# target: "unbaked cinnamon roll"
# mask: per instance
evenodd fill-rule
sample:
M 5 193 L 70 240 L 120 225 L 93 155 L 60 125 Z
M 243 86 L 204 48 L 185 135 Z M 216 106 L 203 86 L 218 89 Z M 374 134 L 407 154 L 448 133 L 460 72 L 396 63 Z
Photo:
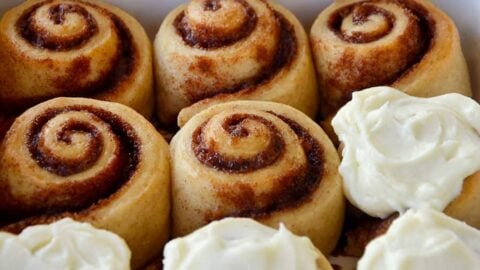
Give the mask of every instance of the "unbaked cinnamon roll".
M 0 230 L 18 233 L 27 226 L 52 222 L 65 217 L 69 217 L 82 222 L 87 222 L 99 228 L 112 231 L 124 238 L 132 251 L 132 266 L 138 267 L 159 255 L 169 235 L 170 193 L 170 175 L 168 146 L 161 136 L 150 123 L 132 109 L 121 104 L 82 98 L 58 98 L 40 104 L 29 109 L 14 122 L 7 134 L 0 149 Z
M 195 116 L 176 134 L 171 143 L 172 165 L 172 231 L 175 236 L 185 235 L 210 222 L 225 217 L 250 217 L 275 228 L 281 222 L 296 234 L 308 236 L 317 247 L 326 255 L 335 247 L 342 226 L 344 214 L 344 201 L 341 182 L 337 169 L 339 162 L 338 155 L 331 142 L 319 126 L 301 112 L 289 106 L 272 102 L 254 101 L 236 101 L 210 107 Z
M 153 111 L 153 85 L 151 44 L 142 26 L 132 17 L 120 9 L 97 1 L 79 0 L 32 0 L 27 1 L 5 13 L 0 22 L 0 96 L 0 114 L 12 117 L 16 116 L 28 108 L 40 102 L 59 96 L 88 97 L 121 103 L 131 107 L 148 118 Z
M 425 97 L 434 96 L 454 91 L 471 97 L 471 90 L 468 72 L 460 44 L 458 31 L 452 20 L 429 1 L 421 0 L 347 0 L 345 1 L 336 1 L 321 13 L 312 26 L 310 36 L 318 74 L 321 99 L 320 109 L 323 119 L 334 115 L 338 109 L 351 99 L 352 92 L 373 86 L 390 85 L 411 95 Z
M 269 1 L 247 0 L 193 0 L 187 5 L 183 5 L 172 11 L 164 21 L 157 35 L 154 44 L 158 104 L 157 111 L 158 116 L 163 123 L 174 124 L 180 112 L 178 123 L 181 126 L 196 113 L 214 104 L 235 100 L 260 100 L 273 101 L 288 104 L 302 111 L 311 117 L 316 115 L 318 100 L 316 80 L 306 32 L 293 14 L 284 8 Z

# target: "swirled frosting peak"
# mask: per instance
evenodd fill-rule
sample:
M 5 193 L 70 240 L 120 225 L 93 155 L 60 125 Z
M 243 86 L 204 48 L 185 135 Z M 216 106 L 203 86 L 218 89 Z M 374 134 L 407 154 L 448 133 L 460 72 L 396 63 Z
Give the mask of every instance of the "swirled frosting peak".
M 26 229 L 18 236 L 7 233 L 0 232 L 0 269 L 43 269 L 47 270 L 64 269 L 130 269 L 130 251 L 124 240 L 112 233 L 104 230 L 97 229 L 87 223 L 80 223 L 68 218 L 48 225 L 39 225 L 30 227 Z
M 186 237 L 173 240 L 166 245 L 164 253 L 164 270 L 228 269 L 273 270 L 294 269 L 298 270 L 319 269 L 316 262 L 320 255 L 319 251 L 315 248 L 308 238 L 296 236 L 282 225 L 278 231 L 246 218 L 227 218 L 220 221 L 213 222 Z
M 473 228 L 442 213 L 431 210 L 422 209 L 418 211 L 410 210 L 394 222 L 386 234 L 373 240 L 367 247 L 365 253 L 359 262 L 357 270 L 364 270 L 389 269 L 416 270 L 433 269 L 437 270 L 452 269 L 472 270 L 479 269 L 480 263 L 480 231 Z
M 464 179 L 480 169 L 480 107 L 473 99 L 457 94 L 448 94 L 431 98 L 423 98 L 413 97 L 389 87 L 377 87 L 354 93 L 352 100 L 340 110 L 332 122 L 335 131 L 344 146 L 343 157 L 339 170 L 344 180 L 344 187 L 346 195 L 351 202 L 369 215 L 383 218 L 397 211 L 403 212 L 410 208 L 431 207 L 437 210 L 443 210 L 461 191 Z

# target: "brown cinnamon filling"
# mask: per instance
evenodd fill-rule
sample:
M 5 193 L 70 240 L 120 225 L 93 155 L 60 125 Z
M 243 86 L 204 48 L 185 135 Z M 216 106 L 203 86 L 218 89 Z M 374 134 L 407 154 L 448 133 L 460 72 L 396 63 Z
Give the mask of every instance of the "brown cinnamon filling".
M 269 112 L 282 120 L 293 130 L 300 140 L 307 159 L 307 164 L 299 170 L 293 170 L 287 171 L 278 179 L 273 179 L 276 183 L 272 190 L 267 193 L 255 194 L 254 187 L 244 183 L 234 183 L 216 188 L 217 197 L 224 202 L 225 205 L 233 205 L 235 210 L 230 212 L 218 211 L 212 211 L 205 215 L 205 220 L 209 221 L 218 219 L 229 216 L 246 217 L 252 217 L 256 218 L 270 215 L 271 213 L 282 210 L 295 207 L 309 200 L 311 196 L 320 184 L 324 170 L 323 164 L 324 160 L 323 150 L 320 144 L 301 126 L 296 122 L 284 116 Z
M 136 170 L 140 161 L 141 150 L 140 141 L 132 127 L 117 115 L 96 107 L 81 105 L 75 105 L 62 108 L 55 108 L 49 109 L 35 119 L 32 124 L 29 133 L 26 135 L 28 139 L 28 146 L 31 156 L 40 167 L 58 175 L 68 175 L 81 172 L 80 169 L 87 169 L 94 164 L 98 153 L 93 149 L 100 140 L 94 141 L 86 151 L 89 155 L 83 160 L 77 160 L 78 165 L 74 165 L 69 159 L 64 163 L 57 157 L 46 156 L 47 153 L 42 153 L 38 148 L 39 137 L 43 126 L 51 119 L 60 114 L 72 111 L 84 111 L 94 115 L 109 126 L 120 146 L 120 150 L 111 158 L 118 160 L 102 170 L 99 175 L 80 181 L 66 181 L 60 186 L 52 186 L 51 193 L 56 194 L 58 188 L 62 194 L 68 194 L 69 202 L 60 201 L 58 206 L 45 207 L 41 205 L 51 194 L 43 194 L 35 198 L 29 198 L 30 201 L 35 201 L 36 208 L 25 211 L 20 207 L 21 203 L 16 204 L 14 199 L 8 201 L 7 207 L 0 205 L 1 216 L 0 221 L 0 226 L 16 223 L 30 216 L 36 216 L 42 218 L 47 216 L 63 215 L 67 212 L 73 213 L 94 207 L 99 203 L 112 197 L 127 183 Z M 57 139 L 68 142 L 71 133 L 80 131 L 89 134 L 93 137 L 99 136 L 97 130 L 88 123 L 72 121 L 67 123 L 64 127 L 57 132 Z M 11 197 L 10 192 L 2 187 L 1 195 Z
M 57 134 L 57 141 L 71 144 L 71 135 L 81 133 L 90 135 L 91 141 L 85 151 L 85 155 L 72 159 L 61 159 L 49 150 L 44 148 L 41 142 L 40 135 L 40 129 L 45 123 L 39 120 L 34 123 L 36 124 L 35 131 L 31 134 L 35 134 L 29 143 L 29 148 L 30 152 L 39 165 L 41 167 L 50 172 L 64 177 L 79 173 L 92 166 L 96 162 L 99 157 L 103 147 L 103 141 L 97 128 L 91 124 L 77 121 L 74 120 L 67 122 Z
M 204 6 L 204 10 L 207 11 L 216 11 L 221 8 L 221 4 L 220 0 L 207 0 L 209 1 L 205 1 Z
M 69 4 L 58 4 L 49 8 L 49 15 L 54 24 L 62 24 L 65 18 L 65 14 L 70 13 L 75 13 L 81 16 L 85 21 L 86 26 L 82 32 L 68 37 L 61 37 L 52 35 L 47 31 L 49 30 L 38 27 L 33 19 L 36 12 L 39 8 L 52 1 L 45 1 L 34 5 L 24 12 L 17 21 L 16 26 L 17 30 L 25 40 L 35 47 L 56 51 L 66 51 L 79 48 L 85 44 L 90 38 L 98 33 L 98 25 L 94 18 L 90 15 L 86 9 L 79 5 Z
M 200 89 L 196 89 L 188 92 L 188 98 L 192 103 L 222 94 L 234 93 L 242 91 L 247 93 L 254 90 L 259 86 L 267 83 L 271 80 L 283 69 L 287 68 L 292 63 L 298 48 L 297 40 L 296 40 L 294 27 L 290 24 L 286 18 L 278 12 L 274 12 L 279 24 L 280 30 L 280 34 L 278 48 L 273 59 L 274 59 L 270 66 L 262 70 L 262 72 L 242 82 L 229 86 L 213 90 L 203 91 Z M 192 85 L 198 85 L 193 80 Z
M 93 67 L 90 66 L 90 58 L 83 56 L 77 57 L 66 71 L 67 75 L 56 78 L 52 83 L 56 88 L 62 90 L 62 96 L 73 97 L 88 97 L 100 93 L 116 91 L 121 84 L 129 79 L 134 73 L 138 58 L 138 52 L 131 33 L 127 26 L 121 18 L 106 9 L 89 2 L 76 1 L 79 3 L 93 7 L 110 19 L 120 40 L 117 50 L 117 56 L 112 60 L 109 71 L 102 75 L 98 81 L 87 83 L 83 82 L 83 78 L 87 77 Z M 7 98 L 0 100 L 0 111 L 8 115 L 15 115 L 36 104 L 54 97 L 50 96 L 43 96 L 23 98 Z M 28 27 L 24 28 L 27 24 L 32 13 L 40 7 L 51 1 L 46 1 L 37 4 L 23 14 L 17 23 L 17 31 L 23 36 L 22 32 L 29 32 Z M 53 20 L 61 20 L 62 15 L 57 12 Z M 81 6 L 74 5 L 74 7 L 84 10 Z M 69 48 L 65 47 L 65 51 L 77 48 Z M 45 59 L 47 63 L 51 59 Z M 26 40 L 30 40 L 27 35 Z M 59 50 L 52 49 L 54 52 Z M 59 8 L 60 5 L 54 6 Z M 31 45 L 37 47 L 36 44 Z M 54 64 L 52 63 L 52 69 Z
M 254 9 L 249 4 L 243 0 L 234 0 L 243 6 L 246 15 L 246 19 L 243 24 L 233 31 L 226 33 L 207 25 L 193 28 L 188 22 L 184 12 L 180 13 L 175 19 L 173 23 L 175 28 L 186 44 L 193 47 L 197 47 L 205 49 L 214 49 L 231 45 L 249 36 L 256 26 L 258 19 Z M 221 8 L 221 5 L 219 1 L 206 1 L 204 10 L 214 12 Z
M 320 84 L 325 88 L 333 88 L 337 90 L 333 93 L 325 91 L 320 92 L 325 103 L 321 106 L 322 118 L 326 118 L 337 111 L 341 106 L 350 100 L 353 92 L 366 88 L 378 85 L 391 85 L 412 70 L 419 63 L 433 45 L 435 32 L 435 22 L 424 7 L 414 1 L 408 0 L 399 1 L 395 0 L 367 0 L 343 7 L 338 10 L 329 18 L 328 26 L 339 38 L 347 42 L 356 43 L 366 43 L 375 41 L 390 33 L 396 19 L 392 13 L 374 5 L 376 3 L 392 3 L 401 6 L 409 18 L 409 22 L 406 28 L 407 33 L 403 33 L 399 38 L 395 53 L 400 54 L 399 60 L 392 64 L 392 57 L 398 57 L 386 53 L 382 50 L 373 50 L 368 58 L 360 59 L 356 56 L 354 48 L 346 48 L 335 63 L 331 66 L 332 74 L 320 78 Z M 353 19 L 358 24 L 365 23 L 370 15 L 379 14 L 385 17 L 389 25 L 387 32 L 362 33 L 353 32 L 349 35 L 342 32 L 340 28 L 343 19 L 352 14 Z
M 223 127 L 228 133 L 234 137 L 244 137 L 248 136 L 248 131 L 243 128 L 243 120 L 250 119 L 259 122 L 268 128 L 270 140 L 269 145 L 262 151 L 253 157 L 246 159 L 236 159 L 232 157 L 223 156 L 222 154 L 217 152 L 208 145 L 207 145 L 203 136 L 203 130 L 207 122 L 196 129 L 192 136 L 192 148 L 197 158 L 202 164 L 220 171 L 231 173 L 246 173 L 266 167 L 272 164 L 283 154 L 285 143 L 276 127 L 268 120 L 259 116 L 248 114 L 234 114 L 224 121 Z
M 329 27 L 338 37 L 347 42 L 356 43 L 368 43 L 379 39 L 390 33 L 395 22 L 395 18 L 393 14 L 388 11 L 365 2 L 349 5 L 338 10 L 329 18 L 328 25 Z M 381 15 L 384 17 L 387 23 L 387 28 L 377 32 L 355 32 L 348 34 L 341 30 L 342 21 L 352 13 L 353 23 L 356 25 L 361 25 L 368 21 L 368 17 L 376 14 Z
M 400 0 L 368 0 L 344 7 L 333 14 L 328 23 L 331 30 L 337 34 L 338 36 L 346 41 L 356 43 L 365 43 L 375 41 L 381 37 L 375 38 L 365 33 L 364 36 L 358 35 L 359 36 L 344 37 L 339 28 L 341 24 L 341 20 L 350 14 L 356 5 L 362 5 L 363 7 L 356 16 L 359 23 L 367 21 L 369 15 L 377 14 L 381 14 L 387 18 L 387 20 L 392 22 L 392 27 L 395 23 L 394 15 L 387 11 L 369 4 L 380 3 L 393 3 L 399 5 L 405 9 L 409 14 L 413 15 L 415 23 L 418 23 L 420 30 L 419 34 L 423 41 L 420 45 L 420 48 L 415 56 L 407 56 L 411 59 L 408 65 L 393 76 L 382 82 L 376 84 L 392 84 L 407 72 L 412 69 L 415 64 L 421 61 L 421 60 L 433 44 L 433 36 L 434 38 L 436 28 L 434 19 L 430 16 L 428 11 L 421 5 L 414 1 L 408 0 L 398 1 Z
M 115 91 L 122 82 L 128 80 L 133 75 L 138 59 L 138 52 L 133 40 L 133 36 L 125 23 L 117 16 L 104 9 L 100 9 L 104 12 L 109 14 L 108 15 L 114 23 L 116 32 L 120 39 L 119 47 L 117 48 L 118 54 L 117 58 L 111 63 L 111 68 L 108 73 L 103 76 L 99 81 L 85 85 L 75 84 L 71 82 L 76 82 L 74 72 L 71 73 L 71 75 L 64 78 L 60 78 L 57 82 L 57 87 L 66 91 L 69 97 L 68 89 L 72 89 L 76 92 L 75 96 L 82 96 L 85 94 L 76 94 L 82 92 L 88 95 L 92 95 L 103 92 Z
M 349 205 L 341 238 L 334 253 L 335 256 L 342 256 L 361 257 L 366 247 L 371 241 L 387 232 L 393 222 L 398 218 L 399 214 L 395 213 L 384 219 L 371 217 L 365 214 L 353 206 Z
M 424 42 L 421 47 L 420 51 L 416 56 L 409 67 L 402 71 L 400 75 L 394 80 L 388 83 L 391 84 L 400 79 L 414 69 L 417 64 L 421 62 L 422 58 L 427 54 L 430 49 L 434 44 L 434 40 L 436 29 L 436 25 L 435 21 L 429 13 L 427 9 L 420 4 L 414 1 L 410 0 L 404 0 L 404 4 L 406 8 L 418 18 L 418 22 L 420 26 L 422 35 Z

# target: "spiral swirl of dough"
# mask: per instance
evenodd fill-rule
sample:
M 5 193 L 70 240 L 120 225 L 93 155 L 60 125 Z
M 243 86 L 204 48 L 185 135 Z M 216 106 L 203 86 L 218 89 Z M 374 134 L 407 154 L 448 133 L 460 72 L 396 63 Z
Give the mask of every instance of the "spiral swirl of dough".
M 183 5 L 172 11 L 161 26 L 154 43 L 156 72 L 158 95 L 158 115 L 161 121 L 167 124 L 175 123 L 177 116 L 180 112 L 178 123 L 182 125 L 199 111 L 214 104 L 231 100 L 246 99 L 253 99 L 275 101 L 292 105 L 311 116 L 315 116 L 318 100 L 313 65 L 311 61 L 308 40 L 302 27 L 296 18 L 288 11 L 282 7 L 267 1 L 237 0 L 193 0 L 187 5 Z M 298 95 L 298 89 L 302 89 L 302 94 Z
M 118 102 L 133 108 L 145 116 L 150 116 L 153 110 L 153 85 L 152 56 L 149 40 L 142 26 L 132 17 L 120 9 L 97 1 L 79 0 L 29 0 L 5 13 L 0 22 L 0 60 L 3 64 L 0 68 L 0 114 L 15 116 L 37 103 L 59 96 L 86 97 Z
M 163 245 L 168 238 L 169 214 L 169 187 L 170 179 L 167 143 L 150 123 L 132 109 L 120 104 L 81 98 L 57 98 L 40 104 L 29 109 L 16 120 L 7 133 L 0 149 L 0 229 L 18 233 L 24 228 L 31 225 L 50 223 L 65 217 L 91 223 L 97 227 L 113 231 L 126 240 L 133 253 L 133 265 L 140 266 L 159 254 Z M 130 214 L 135 212 L 135 219 Z
M 230 216 L 251 217 L 275 227 L 280 220 L 299 234 L 308 235 L 321 250 L 327 253 L 333 248 L 343 217 L 343 197 L 336 168 L 338 157 L 331 143 L 320 128 L 304 114 L 286 105 L 256 101 L 237 101 L 211 107 L 190 120 L 173 139 L 171 145 L 173 168 L 173 230 L 175 235 L 183 235 L 211 221 Z M 312 222 L 323 215 L 330 216 L 332 223 Z M 339 227 L 330 227 L 334 223 Z
M 321 101 L 320 109 L 324 118 L 334 115 L 338 109 L 351 99 L 352 92 L 366 88 L 382 85 L 390 85 L 411 95 L 428 97 L 453 92 L 471 96 L 471 91 L 468 73 L 457 30 L 452 20 L 428 1 L 420 0 L 348 0 L 335 2 L 322 12 L 312 26 L 310 36 L 319 78 Z

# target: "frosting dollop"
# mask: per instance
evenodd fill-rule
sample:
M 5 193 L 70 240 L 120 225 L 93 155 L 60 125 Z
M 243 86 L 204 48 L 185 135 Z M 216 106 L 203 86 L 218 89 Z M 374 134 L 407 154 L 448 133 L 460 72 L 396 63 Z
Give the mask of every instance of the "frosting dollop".
M 281 224 L 278 231 L 247 218 L 227 218 L 220 221 L 215 221 L 185 237 L 172 240 L 166 246 L 164 252 L 164 270 L 181 270 L 185 269 L 192 270 L 229 269 L 270 270 L 285 270 L 289 269 L 304 270 L 310 269 L 314 270 L 319 269 L 316 261 L 321 255 L 308 238 L 296 236 Z
M 417 209 L 428 206 L 441 211 L 461 192 L 464 179 L 480 169 L 480 105 L 473 100 L 459 94 L 448 94 L 431 98 L 412 97 L 391 87 L 376 87 L 354 93 L 352 100 L 339 111 L 332 121 L 336 133 L 344 146 L 342 151 L 343 159 L 338 169 L 343 177 L 345 194 L 353 204 L 369 215 L 384 218 L 395 212 L 402 213 L 411 208 Z
M 480 264 L 480 231 L 475 229 L 440 212 L 428 209 L 410 210 L 395 220 L 386 234 L 377 238 L 369 243 L 363 256 L 358 263 L 358 270 L 392 269 L 413 270 L 435 269 L 437 270 L 452 269 L 473 270 L 478 268 Z
M 46 269 L 50 270 L 61 269 L 80 269 L 84 270 L 91 269 L 130 269 L 130 250 L 123 239 L 111 232 L 105 230 L 97 229 L 87 223 L 80 223 L 67 218 L 48 225 L 40 225 L 28 227 L 17 236 L 9 233 L 0 232 L 0 269 Z

